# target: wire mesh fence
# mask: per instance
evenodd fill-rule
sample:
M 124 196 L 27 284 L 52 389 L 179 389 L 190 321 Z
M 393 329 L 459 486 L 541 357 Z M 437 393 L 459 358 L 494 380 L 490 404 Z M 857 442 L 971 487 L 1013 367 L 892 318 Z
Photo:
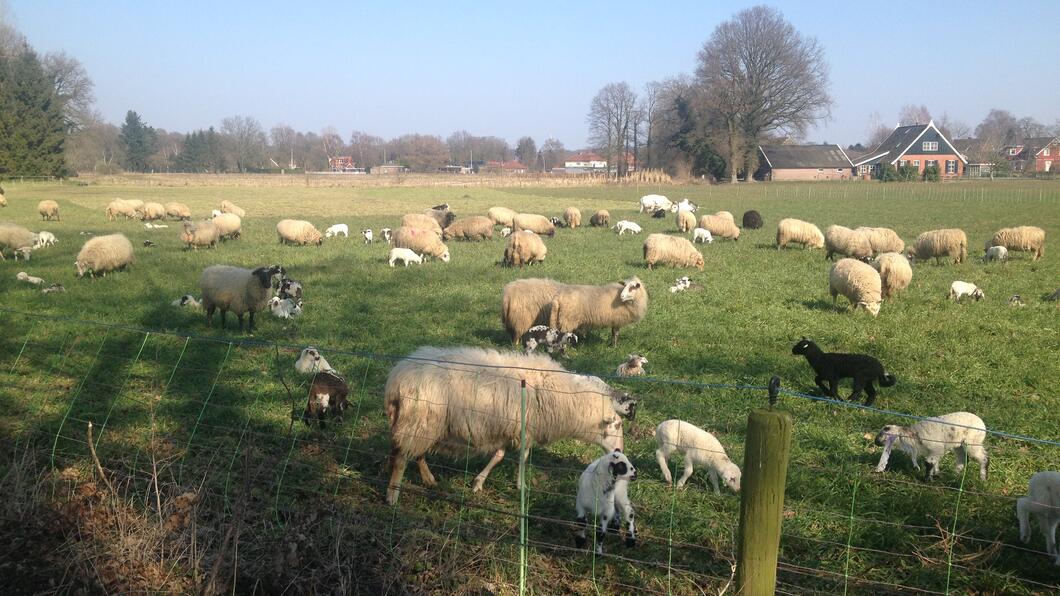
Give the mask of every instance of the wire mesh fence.
M 142 510 L 168 525 L 181 509 L 175 498 L 193 494 L 195 529 L 178 520 L 177 529 L 201 542 L 188 553 L 207 553 L 181 569 L 199 585 L 268 586 L 308 591 L 318 582 L 330 582 L 348 591 L 387 589 L 513 592 L 573 592 L 732 593 L 739 526 L 740 497 L 724 487 L 715 494 L 706 469 L 698 469 L 684 490 L 666 484 L 656 462 L 655 426 L 674 417 L 715 433 L 732 461 L 741 462 L 747 412 L 765 404 L 766 386 L 645 378 L 605 379 L 640 398 L 637 418 L 623 422 L 624 450 L 639 472 L 630 489 L 638 533 L 635 547 L 609 534 L 602 553 L 575 547 L 575 499 L 582 470 L 601 453 L 591 440 L 566 440 L 539 447 L 526 438 L 536 413 L 526 398 L 546 388 L 530 386 L 513 397 L 514 410 L 502 412 L 483 406 L 473 416 L 502 418 L 520 429 L 520 440 L 508 448 L 480 492 L 473 491 L 475 479 L 496 447 L 469 440 L 427 457 L 437 485 L 408 474 L 397 507 L 386 506 L 390 428 L 382 394 L 387 375 L 401 356 L 321 349 L 350 386 L 349 404 L 342 418 L 322 426 L 302 424 L 310 378 L 297 375 L 292 364 L 303 346 L 216 337 L 49 317 L 0 308 L 0 322 L 7 331 L 0 340 L 0 436 L 11 445 L 8 471 L 23 452 L 40 453 L 33 465 L 90 479 L 93 458 Z M 914 424 L 924 417 L 868 407 L 782 389 L 781 402 L 797 419 L 785 501 L 777 593 L 1044 593 L 1060 589 L 1060 571 L 1037 529 L 1028 544 L 1021 542 L 1014 508 L 1034 471 L 1058 468 L 1060 445 L 1056 437 L 1031 437 L 989 428 L 985 443 L 992 464 L 987 482 L 944 459 L 939 479 L 925 482 L 912 468 L 911 460 L 895 451 L 887 471 L 876 472 L 875 434 L 883 424 Z M 425 363 L 474 374 L 483 388 L 526 377 L 534 371 L 447 362 Z

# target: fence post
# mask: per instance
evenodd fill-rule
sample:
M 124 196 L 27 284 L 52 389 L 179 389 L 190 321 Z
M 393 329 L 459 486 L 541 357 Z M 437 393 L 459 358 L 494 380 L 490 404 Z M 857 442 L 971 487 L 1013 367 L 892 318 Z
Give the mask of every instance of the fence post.
M 754 410 L 749 416 L 745 447 L 737 564 L 736 589 L 737 593 L 753 596 L 774 594 L 783 509 L 786 474 L 790 452 L 792 421 L 790 414 L 773 410 L 780 384 L 779 377 L 774 376 L 769 383 L 770 408 Z

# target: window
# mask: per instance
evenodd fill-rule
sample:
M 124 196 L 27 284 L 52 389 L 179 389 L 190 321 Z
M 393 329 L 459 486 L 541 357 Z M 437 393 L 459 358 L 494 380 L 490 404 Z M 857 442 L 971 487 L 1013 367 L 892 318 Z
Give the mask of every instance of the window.
M 1008 155 L 1011 156 L 1015 156 L 1019 154 L 1018 148 L 1014 147 L 1008 149 Z
M 1050 156 L 1050 149 L 1049 147 L 1045 147 L 1043 150 L 1043 156 L 1048 157 Z
M 922 145 L 922 151 L 938 151 L 938 141 L 925 141 Z
M 1053 162 L 1051 161 L 1045 161 L 1044 164 L 1044 171 L 1046 172 L 1050 172 Z
M 912 165 L 919 168 L 920 164 L 920 160 L 913 160 L 912 163 Z
M 938 160 L 926 160 L 925 165 L 925 167 L 937 167 L 938 165 Z
M 818 168 L 817 172 L 822 172 L 825 170 L 822 168 Z
M 842 173 L 844 172 L 844 168 L 836 168 L 836 172 L 838 173 Z
M 906 164 L 906 160 L 899 160 L 899 167 L 904 167 Z
M 946 160 L 946 169 L 945 171 L 947 175 L 955 175 L 957 172 L 957 160 Z

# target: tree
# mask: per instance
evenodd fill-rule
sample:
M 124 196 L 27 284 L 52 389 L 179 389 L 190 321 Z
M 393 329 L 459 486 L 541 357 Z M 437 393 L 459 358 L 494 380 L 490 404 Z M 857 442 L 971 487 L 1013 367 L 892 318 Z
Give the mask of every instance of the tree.
M 536 169 L 537 165 L 537 149 L 535 141 L 530 136 L 524 136 L 518 140 L 515 153 L 519 161 L 528 168 L 528 172 Z
M 931 165 L 925 167 L 923 174 L 923 180 L 927 182 L 939 182 L 941 178 L 939 167 L 936 165 Z
M 541 148 L 542 164 L 542 171 L 549 172 L 554 168 L 559 167 L 563 167 L 565 163 L 567 152 L 562 142 L 554 138 L 548 138 L 543 144 Z
M 224 136 L 228 151 L 230 162 L 235 165 L 237 171 L 245 172 L 250 168 L 260 168 L 262 164 L 266 139 L 264 132 L 259 122 L 252 117 L 233 116 L 222 119 L 221 132 Z
M 823 50 L 815 38 L 802 36 L 776 9 L 760 5 L 739 12 L 730 20 L 718 25 L 699 53 L 696 77 L 705 97 L 705 108 L 713 114 L 704 120 L 715 120 L 725 142 L 731 178 L 734 183 L 741 168 L 748 172 L 748 181 L 757 165 L 757 147 L 766 135 L 802 136 L 809 125 L 828 117 L 832 99 L 828 92 L 828 68 L 823 56 Z
M 0 52 L 0 173 L 60 176 L 65 174 L 64 147 L 66 132 L 60 103 L 36 53 L 24 44 L 14 53 Z
M 905 104 L 899 112 L 899 122 L 901 126 L 905 126 L 919 124 L 926 124 L 932 120 L 931 113 L 925 105 L 919 105 Z
M 185 136 L 180 153 L 176 160 L 177 169 L 186 172 L 204 172 L 215 173 L 225 171 L 222 143 L 220 136 L 211 126 L 208 130 L 200 130 L 192 132 Z
M 407 134 L 393 140 L 388 144 L 396 161 L 416 172 L 435 172 L 448 163 L 449 149 L 440 137 L 428 135 L 414 134 Z
M 94 172 L 98 174 L 111 174 L 120 172 L 119 163 L 123 162 L 124 157 L 119 128 L 112 124 L 103 122 L 101 116 L 93 114 L 90 120 L 86 121 L 79 130 L 68 135 L 65 151 L 67 164 L 74 172 Z
M 280 123 L 273 127 L 270 131 L 273 153 L 273 159 L 279 163 L 286 164 L 292 169 L 298 167 L 294 160 L 294 143 L 296 139 L 296 132 L 290 125 Z
M 626 157 L 633 134 L 634 114 L 637 99 L 635 94 L 626 82 L 606 84 L 591 101 L 587 122 L 589 126 L 589 141 L 604 154 L 610 169 L 618 177 L 624 177 L 629 169 Z
M 1049 127 L 1039 122 L 1032 117 L 1025 117 L 1019 119 L 1017 123 L 1017 129 L 1022 137 L 1026 138 L 1031 137 L 1041 137 L 1049 135 L 1051 131 Z
M 354 131 L 351 135 L 349 145 L 349 149 L 358 167 L 372 168 L 383 163 L 384 158 L 383 151 L 386 142 L 381 138 L 359 131 Z
M 971 127 L 964 122 L 955 118 L 951 118 L 945 111 L 938 122 L 938 127 L 943 134 L 950 140 L 967 138 L 971 132 Z
M 137 112 L 129 110 L 120 131 L 120 138 L 123 145 L 125 160 L 125 170 L 137 172 L 148 172 L 148 160 L 155 151 L 156 134 L 153 128 L 145 124 Z
M 878 112 L 873 112 L 869 117 L 869 123 L 867 127 L 868 140 L 866 144 L 871 150 L 879 146 L 891 134 L 892 130 L 884 125 Z
M 995 108 L 991 110 L 980 124 L 975 128 L 975 136 L 982 141 L 986 142 L 998 147 L 1015 142 L 1020 135 L 1018 120 L 1010 111 Z
M 638 109 L 642 117 L 645 130 L 645 167 L 649 169 L 655 167 L 652 154 L 653 144 L 653 134 L 659 114 L 660 99 L 663 93 L 664 83 L 653 81 L 646 84 L 642 95 Z
M 46 54 L 42 61 L 43 67 L 55 90 L 56 96 L 64 115 L 68 131 L 76 131 L 92 119 L 91 107 L 95 99 L 93 93 L 94 85 L 83 65 L 76 59 L 63 52 Z

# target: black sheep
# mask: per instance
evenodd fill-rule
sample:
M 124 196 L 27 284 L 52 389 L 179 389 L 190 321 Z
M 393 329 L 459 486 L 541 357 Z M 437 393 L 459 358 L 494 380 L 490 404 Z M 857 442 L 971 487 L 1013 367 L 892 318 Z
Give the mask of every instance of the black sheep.
M 804 355 L 816 374 L 815 382 L 825 395 L 834 398 L 838 398 L 838 381 L 843 378 L 853 378 L 853 391 L 848 400 L 857 401 L 863 389 L 867 394 L 865 405 L 870 406 L 874 403 L 877 393 L 872 381 L 878 380 L 880 387 L 889 387 L 894 385 L 896 381 L 895 377 L 887 373 L 882 364 L 875 358 L 864 354 L 825 353 L 812 341 L 804 337 L 792 348 L 793 355 Z
M 666 209 L 657 209 L 652 212 L 652 218 L 657 218 L 659 219 L 664 218 L 671 212 Z
M 763 225 L 763 221 L 760 213 L 755 210 L 749 210 L 744 213 L 742 219 L 744 229 L 760 229 Z

